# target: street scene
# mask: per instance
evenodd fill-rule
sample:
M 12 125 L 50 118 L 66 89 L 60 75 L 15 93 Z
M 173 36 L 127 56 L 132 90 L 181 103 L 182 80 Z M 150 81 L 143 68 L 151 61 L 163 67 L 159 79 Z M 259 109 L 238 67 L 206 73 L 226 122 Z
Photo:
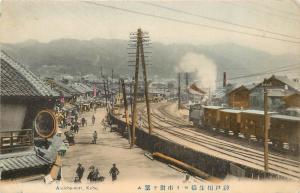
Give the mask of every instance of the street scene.
M 244 1 L 156 1 L 33 1 L 1 1 L 0 32 L 1 85 L 0 92 L 0 193 L 35 192 L 126 192 L 130 193 L 159 192 L 180 193 L 184 192 L 253 193 L 299 193 L 300 186 L 300 2 L 284 0 Z

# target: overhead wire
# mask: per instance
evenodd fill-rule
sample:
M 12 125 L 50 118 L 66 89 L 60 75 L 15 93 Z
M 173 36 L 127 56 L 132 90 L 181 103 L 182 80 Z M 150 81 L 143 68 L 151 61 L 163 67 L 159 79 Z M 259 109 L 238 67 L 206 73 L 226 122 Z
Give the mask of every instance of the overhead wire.
M 197 26 L 214 29 L 216 30 L 223 31 L 231 32 L 235 33 L 240 34 L 268 39 L 275 40 L 292 43 L 296 44 L 300 44 L 300 42 L 291 40 L 278 38 L 270 36 L 254 33 L 252 33 L 231 29 L 215 26 L 208 25 L 199 23 L 192 22 L 185 20 L 178 19 L 174 18 L 157 15 L 151 14 L 129 9 L 112 6 L 97 2 L 87 1 L 83 1 L 81 2 L 92 4 L 98 6 L 104 7 L 112 9 L 120 10 L 120 11 L 132 13 L 140 15 L 152 17 L 161 19 L 175 22 L 179 23 L 188 24 L 192 25 Z
M 240 76 L 236 76 L 229 79 L 227 80 L 235 80 L 239 79 L 246 78 L 254 77 L 264 75 L 272 74 L 274 73 L 285 72 L 293 70 L 298 69 L 300 68 L 300 63 L 296 63 L 298 64 L 294 64 L 290 66 L 298 65 L 297 66 L 288 68 L 286 69 L 284 69 L 284 67 L 278 69 L 282 69 L 280 70 L 271 70 L 271 71 L 269 70 L 267 71 L 254 73 Z M 222 82 L 221 80 L 216 82 L 218 82 L 218 83 Z
M 221 2 L 227 5 L 235 6 L 238 7 L 246 9 L 249 11 L 250 11 L 266 15 L 273 16 L 271 17 L 275 16 L 279 18 L 286 20 L 284 21 L 292 22 L 292 20 L 297 22 L 299 25 L 300 20 L 300 19 L 299 19 L 288 17 L 274 13 L 275 12 L 268 12 L 267 10 L 267 12 L 252 6 L 252 7 L 250 10 L 249 7 L 246 7 L 237 2 L 231 1 L 225 1 L 227 2 L 223 1 L 225 2 Z M 248 2 L 243 2 L 246 3 Z
M 253 2 L 255 1 L 251 1 L 247 3 L 250 3 L 257 6 L 257 7 L 261 7 L 265 9 L 266 10 L 270 11 L 274 10 L 280 13 L 291 16 L 296 17 L 300 17 L 300 14 L 298 14 L 288 11 L 272 7 L 269 6 L 265 4 L 261 3 L 257 1 Z
M 193 16 L 205 19 L 212 21 L 218 22 L 235 26 L 248 29 L 260 31 L 268 33 L 275 35 L 279 35 L 285 37 L 297 39 L 300 39 L 300 37 L 297 37 L 281 33 L 271 31 L 260 28 L 247 25 L 236 23 L 229 21 L 224 20 L 216 18 L 209 17 L 202 15 L 197 14 L 188 12 L 183 10 L 173 8 L 166 6 L 159 5 L 154 3 L 143 1 L 142 1 L 138 3 L 141 3 L 147 5 L 164 9 L 175 12 Z

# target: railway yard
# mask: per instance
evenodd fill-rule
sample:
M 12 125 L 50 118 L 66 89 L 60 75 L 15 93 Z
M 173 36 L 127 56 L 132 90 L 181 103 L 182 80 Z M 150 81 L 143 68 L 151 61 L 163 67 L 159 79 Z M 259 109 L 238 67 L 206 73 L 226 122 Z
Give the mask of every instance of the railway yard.
M 167 102 L 162 103 L 154 103 L 152 106 L 152 120 L 153 134 L 158 136 L 163 139 L 177 143 L 201 152 L 207 154 L 223 159 L 227 160 L 233 163 L 240 164 L 244 166 L 254 168 L 260 170 L 264 170 L 264 155 L 263 148 L 255 144 L 250 144 L 244 140 L 232 137 L 227 137 L 221 133 L 211 132 L 202 128 L 196 128 L 187 120 L 186 116 L 179 116 L 183 114 L 177 111 L 175 103 Z M 276 152 L 271 152 L 269 156 L 269 172 L 273 174 L 277 174 L 284 177 L 295 180 L 300 180 L 300 161 L 298 156 L 286 155 Z M 140 105 L 138 108 L 142 115 L 142 124 L 143 130 L 147 131 L 148 124 L 147 123 L 146 110 L 144 105 Z

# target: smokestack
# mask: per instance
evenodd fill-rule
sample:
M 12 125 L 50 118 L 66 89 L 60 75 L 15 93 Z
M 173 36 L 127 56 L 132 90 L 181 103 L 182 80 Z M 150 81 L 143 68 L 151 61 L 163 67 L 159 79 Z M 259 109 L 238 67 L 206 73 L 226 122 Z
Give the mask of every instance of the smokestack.
M 223 75 L 223 87 L 226 87 L 227 83 L 226 72 L 224 72 Z

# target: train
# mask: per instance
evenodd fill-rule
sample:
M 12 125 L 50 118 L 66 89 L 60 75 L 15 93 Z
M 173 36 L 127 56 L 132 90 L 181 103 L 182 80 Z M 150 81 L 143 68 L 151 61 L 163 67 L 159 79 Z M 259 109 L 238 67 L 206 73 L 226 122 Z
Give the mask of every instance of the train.
M 189 120 L 197 127 L 224 133 L 226 135 L 236 137 L 240 137 L 244 138 L 248 140 L 254 139 L 261 144 L 264 140 L 264 111 L 260 110 L 240 109 L 234 109 L 226 107 L 220 106 L 206 106 L 198 104 L 190 107 L 189 112 Z M 299 154 L 300 132 L 300 117 L 293 116 L 280 114 L 275 112 L 268 112 L 269 121 L 268 121 L 270 125 L 269 130 L 269 141 L 273 148 L 279 150 L 287 150 Z

